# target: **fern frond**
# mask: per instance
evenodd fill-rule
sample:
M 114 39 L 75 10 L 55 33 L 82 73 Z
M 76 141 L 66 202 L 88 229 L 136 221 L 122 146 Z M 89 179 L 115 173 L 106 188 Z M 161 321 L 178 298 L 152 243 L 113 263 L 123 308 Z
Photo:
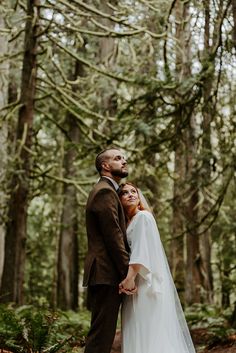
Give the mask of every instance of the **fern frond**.
M 59 348 L 60 349 L 73 338 L 72 337 L 71 335 L 70 337 L 66 338 L 60 342 L 57 343 L 43 351 L 42 353 L 53 353 L 58 352 Z

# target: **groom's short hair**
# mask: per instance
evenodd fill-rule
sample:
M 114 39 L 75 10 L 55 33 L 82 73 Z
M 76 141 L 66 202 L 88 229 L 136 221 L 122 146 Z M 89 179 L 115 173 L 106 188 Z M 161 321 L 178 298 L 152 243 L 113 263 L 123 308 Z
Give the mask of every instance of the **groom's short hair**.
M 107 152 L 111 150 L 116 150 L 120 151 L 120 149 L 116 147 L 110 147 L 108 148 L 107 148 L 98 153 L 97 157 L 96 155 L 95 164 L 96 168 L 100 175 L 102 170 L 102 165 L 108 158 L 106 151 Z

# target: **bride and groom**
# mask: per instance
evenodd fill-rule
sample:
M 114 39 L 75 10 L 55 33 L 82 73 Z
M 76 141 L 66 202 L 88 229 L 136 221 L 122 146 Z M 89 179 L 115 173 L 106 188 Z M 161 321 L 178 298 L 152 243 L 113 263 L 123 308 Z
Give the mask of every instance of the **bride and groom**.
M 100 175 L 100 181 L 93 187 L 88 199 L 86 209 L 86 223 L 88 242 L 88 252 L 85 260 L 84 275 L 84 286 L 88 286 L 88 305 L 91 311 L 91 324 L 86 341 L 84 353 L 110 353 L 115 334 L 119 309 L 122 302 L 122 353 L 191 353 L 195 352 L 177 293 L 172 279 L 155 220 L 136 187 L 130 183 L 123 184 L 119 187 L 120 180 L 128 176 L 127 163 L 121 151 L 115 148 L 110 148 L 99 153 L 96 158 L 96 168 Z

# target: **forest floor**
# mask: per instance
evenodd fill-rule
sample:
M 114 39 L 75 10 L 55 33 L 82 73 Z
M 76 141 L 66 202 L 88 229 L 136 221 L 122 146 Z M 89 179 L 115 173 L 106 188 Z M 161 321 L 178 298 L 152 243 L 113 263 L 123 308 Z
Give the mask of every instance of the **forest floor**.
M 236 332 L 223 340 L 217 339 L 216 335 L 214 337 L 210 334 L 206 328 L 199 328 L 191 331 L 192 338 L 196 349 L 198 353 L 236 353 Z
M 197 353 L 236 353 L 236 331 L 235 334 L 228 337 L 224 342 L 220 342 L 216 340 L 212 341 L 212 337 L 208 333 L 207 329 L 196 329 L 191 331 L 191 333 Z M 120 345 L 120 331 L 117 331 L 111 353 L 119 353 L 121 352 Z
M 197 353 L 236 353 L 236 332 L 227 338 L 223 341 L 218 339 L 214 336 L 213 340 L 211 335 L 206 328 L 199 328 L 191 331 L 191 334 L 194 344 Z M 120 330 L 117 330 L 111 353 L 121 353 L 121 335 Z M 83 353 L 84 349 L 79 342 L 73 346 L 72 352 L 79 353 Z M 0 353 L 12 353 L 11 351 L 5 350 L 0 348 Z M 63 353 L 66 351 L 62 349 Z

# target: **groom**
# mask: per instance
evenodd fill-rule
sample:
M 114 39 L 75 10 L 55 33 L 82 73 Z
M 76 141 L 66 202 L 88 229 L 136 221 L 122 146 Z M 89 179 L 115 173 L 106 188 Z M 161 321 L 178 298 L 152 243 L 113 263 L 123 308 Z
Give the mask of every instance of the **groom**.
M 91 326 L 86 341 L 85 349 L 84 353 L 110 353 L 115 334 L 119 309 L 122 297 L 119 293 L 119 284 L 126 276 L 129 262 L 128 247 L 126 236 L 126 227 L 124 213 L 117 192 L 120 180 L 128 175 L 126 160 L 121 151 L 115 148 L 109 148 L 99 153 L 96 158 L 95 164 L 97 170 L 101 177 L 98 183 L 93 187 L 88 199 L 86 209 L 86 223 L 88 243 L 88 252 L 85 260 L 84 273 L 84 286 L 88 286 L 88 304 L 91 310 Z

